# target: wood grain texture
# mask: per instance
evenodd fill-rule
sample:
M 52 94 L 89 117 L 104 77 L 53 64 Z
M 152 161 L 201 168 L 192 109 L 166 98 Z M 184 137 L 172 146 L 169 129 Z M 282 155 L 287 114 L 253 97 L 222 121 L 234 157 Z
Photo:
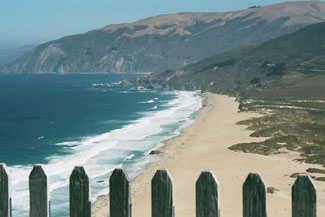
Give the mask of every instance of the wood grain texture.
M 35 165 L 32 170 L 29 176 L 29 181 L 30 203 L 30 217 L 49 217 L 49 202 L 48 183 L 48 179 L 41 165 Z
M 254 173 L 250 173 L 246 179 L 243 185 L 243 217 L 265 217 L 267 216 L 266 207 L 266 187 L 263 181 L 259 175 L 259 174 Z
M 10 217 L 11 213 L 10 196 L 10 175 L 8 170 L 5 164 L 0 164 L 0 217 Z
M 202 172 L 198 179 L 196 183 L 196 217 L 219 217 L 219 202 L 218 183 L 215 177 L 211 172 L 205 171 L 203 172 Z
M 112 174 L 110 178 L 109 184 L 110 194 L 109 192 L 110 200 L 110 217 L 130 217 L 131 209 L 130 205 L 131 207 L 130 189 L 129 180 L 126 174 L 123 169 L 115 169 Z
M 173 192 L 173 186 L 172 181 L 167 171 L 165 170 L 157 170 L 152 180 L 152 190 L 151 194 L 152 198 L 152 217 L 173 217 L 174 215 Z
M 293 186 L 292 187 L 292 217 L 316 217 L 317 215 L 317 201 L 316 188 L 308 175 L 299 175 L 296 180 Z
M 77 166 L 76 166 L 73 171 L 70 177 L 70 217 L 91 217 L 91 211 L 90 192 L 89 178 L 87 174 L 87 173 L 83 167 Z

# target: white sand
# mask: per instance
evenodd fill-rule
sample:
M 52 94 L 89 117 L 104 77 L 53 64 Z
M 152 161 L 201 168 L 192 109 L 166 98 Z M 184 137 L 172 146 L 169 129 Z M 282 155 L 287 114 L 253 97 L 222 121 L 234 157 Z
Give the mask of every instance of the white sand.
M 171 139 L 163 150 L 162 159 L 150 165 L 146 172 L 136 178 L 132 183 L 132 217 L 151 217 L 151 179 L 157 169 L 168 169 L 174 183 L 175 203 L 175 217 L 195 217 L 195 183 L 202 170 L 211 170 L 219 180 L 221 217 L 242 217 L 242 185 L 249 172 L 256 172 L 260 174 L 267 185 L 280 190 L 274 194 L 267 194 L 267 209 L 269 217 L 286 217 L 291 216 L 291 187 L 295 179 L 289 177 L 292 173 L 303 172 L 309 167 L 322 168 L 322 166 L 304 164 L 292 160 L 300 156 L 296 153 L 268 156 L 235 152 L 228 149 L 232 145 L 245 142 L 259 141 L 262 139 L 249 137 L 252 132 L 247 130 L 245 126 L 236 125 L 237 122 L 257 116 L 257 114 L 249 113 L 238 113 L 238 104 L 235 99 L 227 96 L 211 94 L 207 94 L 208 100 L 207 106 L 202 109 L 193 125 L 185 129 L 181 136 Z M 93 204 L 93 217 L 108 217 L 108 197 L 104 196 Z M 325 216 L 325 182 L 316 182 L 318 197 L 318 216 Z

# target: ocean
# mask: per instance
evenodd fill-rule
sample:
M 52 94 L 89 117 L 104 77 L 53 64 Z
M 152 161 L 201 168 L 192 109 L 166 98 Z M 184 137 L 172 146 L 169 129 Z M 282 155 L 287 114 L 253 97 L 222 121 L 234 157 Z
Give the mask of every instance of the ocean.
M 149 163 L 158 159 L 159 155 L 149 155 L 150 151 L 163 145 L 162 141 L 178 135 L 183 128 L 193 122 L 193 115 L 201 108 L 202 100 L 200 96 L 193 92 L 171 91 L 158 91 L 148 90 L 138 86 L 122 86 L 118 84 L 121 80 L 137 76 L 133 74 L 113 75 L 48 75 L 0 75 L 0 162 L 8 165 L 11 175 L 13 216 L 24 217 L 29 216 L 29 205 L 28 176 L 34 164 L 42 164 L 50 180 L 51 217 L 68 216 L 69 212 L 69 194 L 68 187 L 69 177 L 75 165 L 81 165 L 85 167 L 91 179 L 91 193 L 93 202 L 99 195 L 108 194 L 108 181 L 113 169 L 117 167 L 123 167 L 131 179 L 142 172 Z

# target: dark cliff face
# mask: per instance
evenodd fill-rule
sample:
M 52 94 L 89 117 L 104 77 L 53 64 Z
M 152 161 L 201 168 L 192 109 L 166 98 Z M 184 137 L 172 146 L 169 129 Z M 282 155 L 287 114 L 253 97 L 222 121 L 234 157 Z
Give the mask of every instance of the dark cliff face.
M 40 45 L 28 54 L 1 70 L 7 73 L 42 73 L 46 72 L 69 73 L 86 72 L 90 73 L 103 72 L 112 73 L 135 72 L 154 72 L 169 69 L 178 69 L 197 62 L 213 55 L 221 53 L 241 45 L 258 43 L 290 33 L 309 24 L 325 21 L 325 3 L 319 2 L 292 2 L 264 7 L 224 13 L 185 13 L 166 15 L 144 19 L 137 22 L 128 24 L 112 25 L 83 34 L 75 35 L 66 37 Z

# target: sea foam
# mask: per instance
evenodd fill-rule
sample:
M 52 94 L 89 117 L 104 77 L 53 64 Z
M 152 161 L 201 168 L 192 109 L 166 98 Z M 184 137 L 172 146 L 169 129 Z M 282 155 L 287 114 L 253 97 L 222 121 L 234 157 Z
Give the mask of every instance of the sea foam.
M 57 145 L 66 147 L 68 154 L 64 155 L 55 155 L 48 158 L 48 164 L 44 165 L 44 169 L 48 175 L 50 180 L 51 204 L 52 217 L 54 217 L 68 214 L 68 207 L 69 195 L 68 186 L 69 177 L 75 165 L 83 165 L 86 169 L 91 179 L 92 195 L 92 200 L 94 200 L 100 195 L 109 193 L 108 184 L 109 177 L 114 168 L 121 167 L 125 168 L 130 178 L 133 178 L 144 170 L 149 163 L 158 159 L 158 156 L 147 154 L 152 150 L 162 145 L 161 141 L 170 138 L 179 134 L 181 129 L 193 122 L 191 115 L 201 108 L 201 97 L 194 92 L 174 92 L 176 99 L 165 103 L 164 108 L 143 112 L 143 117 L 135 121 L 120 128 L 100 135 L 84 138 L 78 141 L 69 141 L 57 143 Z M 12 179 L 12 190 L 13 212 L 14 216 L 27 217 L 29 212 L 28 176 L 33 166 L 14 166 L 10 168 Z M 153 100 L 157 101 L 158 97 Z

